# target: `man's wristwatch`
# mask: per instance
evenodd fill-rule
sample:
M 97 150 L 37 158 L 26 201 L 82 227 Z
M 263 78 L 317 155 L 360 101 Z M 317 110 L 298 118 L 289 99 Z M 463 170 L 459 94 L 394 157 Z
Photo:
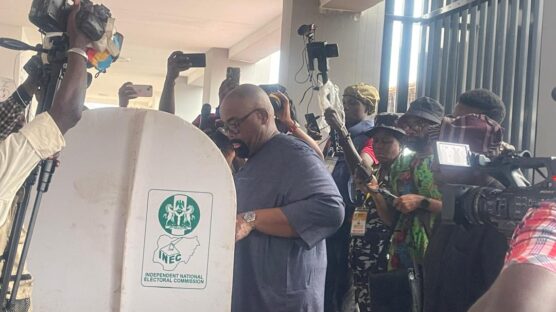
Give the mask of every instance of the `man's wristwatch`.
M 430 204 L 430 200 L 428 198 L 424 198 L 420 203 L 418 208 L 420 209 L 427 210 L 429 208 Z
M 253 227 L 254 229 L 255 227 L 256 214 L 254 211 L 250 211 L 243 214 L 243 220 Z

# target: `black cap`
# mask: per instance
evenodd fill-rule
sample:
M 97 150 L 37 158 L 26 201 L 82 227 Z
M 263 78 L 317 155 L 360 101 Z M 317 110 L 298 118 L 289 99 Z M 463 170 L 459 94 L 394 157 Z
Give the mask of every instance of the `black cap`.
M 381 113 L 375 116 L 375 127 L 366 133 L 367 136 L 372 137 L 380 130 L 386 130 L 391 132 L 400 139 L 406 135 L 405 131 L 397 126 L 397 122 L 400 116 L 399 114 L 391 113 Z
M 420 97 L 411 103 L 409 108 L 405 114 L 400 117 L 400 121 L 406 117 L 413 116 L 425 119 L 432 122 L 436 124 L 440 124 L 445 114 L 444 112 L 444 108 L 439 102 L 434 99 L 427 97 Z

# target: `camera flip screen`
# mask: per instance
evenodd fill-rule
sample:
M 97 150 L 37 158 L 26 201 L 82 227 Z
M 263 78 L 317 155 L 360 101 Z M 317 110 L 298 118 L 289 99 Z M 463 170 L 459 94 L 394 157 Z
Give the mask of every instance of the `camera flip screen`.
M 469 156 L 470 152 L 469 150 L 469 146 L 465 144 L 460 144 L 445 142 L 437 142 L 436 146 L 437 148 L 437 153 L 438 161 L 440 165 L 450 166 L 465 167 L 470 167 Z

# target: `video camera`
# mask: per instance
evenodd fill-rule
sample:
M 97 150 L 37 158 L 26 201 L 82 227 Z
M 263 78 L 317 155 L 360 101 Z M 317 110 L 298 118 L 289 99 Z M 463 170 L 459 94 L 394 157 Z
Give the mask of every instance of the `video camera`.
M 290 113 L 293 120 L 297 122 L 297 115 L 295 107 L 285 87 L 279 84 L 264 84 L 258 86 L 265 91 L 269 97 L 271 103 L 273 107 L 275 113 L 277 114 L 282 111 L 283 107 L 282 103 L 278 97 L 273 94 L 279 92 L 285 95 L 289 100 L 291 104 L 290 107 Z M 286 133 L 289 130 L 279 122 L 277 122 L 278 127 L 280 132 Z
M 43 32 L 65 32 L 68 18 L 71 8 L 66 0 L 33 0 L 29 16 L 30 21 L 35 25 Z M 110 10 L 103 5 L 95 5 L 89 0 L 82 0 L 81 4 L 81 8 L 76 16 L 77 26 L 87 37 L 93 41 L 97 41 L 101 39 L 104 34 L 108 21 L 111 16 Z
M 443 204 L 442 219 L 464 225 L 482 224 L 494 226 L 507 237 L 511 236 L 517 224 L 519 224 L 529 209 L 538 207 L 540 203 L 548 201 L 556 201 L 556 158 L 552 157 L 542 158 L 532 158 L 529 152 L 516 153 L 508 152 L 492 159 L 480 154 L 471 153 L 468 145 L 443 142 L 437 142 L 436 149 L 436 155 L 440 166 L 466 167 L 470 170 L 479 170 L 495 178 L 507 187 L 503 190 L 494 188 L 468 185 L 448 185 L 442 190 L 443 198 Z M 543 181 L 532 185 L 522 174 L 521 169 L 533 169 L 543 177 Z M 540 169 L 546 169 L 546 176 Z
M 317 59 L 317 67 L 322 76 L 323 86 L 328 80 L 328 58 L 339 57 L 338 44 L 329 44 L 326 42 L 318 42 L 314 41 L 315 32 L 318 27 L 314 24 L 307 24 L 299 27 L 298 31 L 298 35 L 306 37 L 308 42 L 306 46 L 308 61 L 308 68 L 310 72 L 315 70 L 314 60 Z

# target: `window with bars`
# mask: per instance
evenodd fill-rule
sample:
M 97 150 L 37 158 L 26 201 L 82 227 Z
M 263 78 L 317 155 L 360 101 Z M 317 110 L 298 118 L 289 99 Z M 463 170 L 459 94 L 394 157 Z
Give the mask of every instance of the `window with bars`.
M 486 88 L 501 96 L 507 108 L 507 114 L 504 123 L 505 139 L 520 149 L 530 149 L 534 146 L 538 97 L 539 66 L 543 0 L 386 0 L 382 58 L 381 77 L 380 88 L 382 100 L 378 110 L 404 112 L 411 101 L 417 96 L 429 96 L 444 104 L 447 114 L 451 112 L 460 94 L 471 89 Z

